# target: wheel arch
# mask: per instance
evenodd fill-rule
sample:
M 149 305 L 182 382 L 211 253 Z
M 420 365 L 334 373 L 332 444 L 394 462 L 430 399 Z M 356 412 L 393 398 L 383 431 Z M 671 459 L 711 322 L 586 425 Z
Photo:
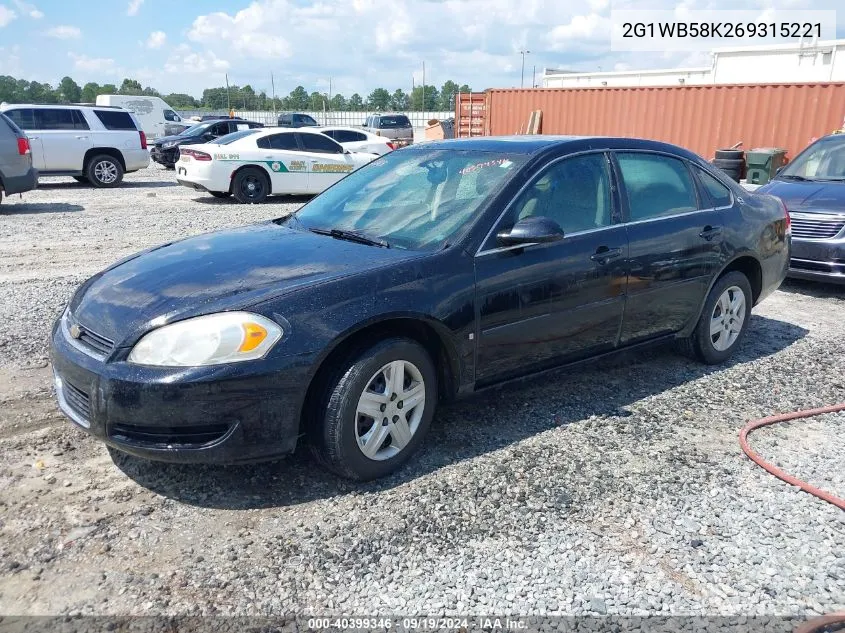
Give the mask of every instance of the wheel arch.
M 247 163 L 240 166 L 230 172 L 228 192 L 232 192 L 235 178 L 241 172 L 247 169 L 253 168 L 261 170 L 267 179 L 268 187 L 268 195 L 272 195 L 274 193 L 273 188 L 272 176 L 266 166 L 259 163 Z
M 348 360 L 381 339 L 392 337 L 410 338 L 424 347 L 430 355 L 436 369 L 440 399 L 451 399 L 457 393 L 460 377 L 460 359 L 447 327 L 434 318 L 415 314 L 394 314 L 381 316 L 376 319 L 363 323 L 341 334 L 323 351 L 314 364 L 314 369 L 300 407 L 300 432 L 306 432 L 315 421 L 312 415 L 321 409 L 321 400 L 327 383 L 336 377 L 338 370 Z
M 87 169 L 90 161 L 97 155 L 107 155 L 117 159 L 125 173 L 126 170 L 126 164 L 123 154 L 118 149 L 111 147 L 94 147 L 88 149 L 85 154 L 83 160 L 83 174 Z

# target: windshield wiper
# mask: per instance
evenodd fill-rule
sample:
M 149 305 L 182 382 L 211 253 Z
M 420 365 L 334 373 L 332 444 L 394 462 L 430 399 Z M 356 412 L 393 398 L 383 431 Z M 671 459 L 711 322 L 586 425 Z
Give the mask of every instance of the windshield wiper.
M 390 248 L 389 243 L 384 240 L 368 237 L 355 231 L 340 229 L 309 228 L 310 231 L 317 234 L 330 236 L 336 239 L 340 239 L 358 243 L 386 248 Z
M 787 174 L 782 174 L 778 177 L 785 179 L 800 181 L 811 181 L 815 179 L 808 178 L 799 175 Z

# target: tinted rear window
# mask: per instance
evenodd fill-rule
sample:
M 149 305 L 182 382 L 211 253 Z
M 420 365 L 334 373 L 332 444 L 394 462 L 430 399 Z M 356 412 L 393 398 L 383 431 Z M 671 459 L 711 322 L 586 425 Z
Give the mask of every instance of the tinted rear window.
M 308 115 L 294 115 L 293 120 L 298 123 L 309 125 L 317 125 L 317 121 Z
M 305 151 L 324 153 L 343 153 L 343 148 L 333 140 L 321 134 L 299 134 Z
M 24 136 L 23 132 L 14 121 L 4 114 L 0 112 L 0 119 L 8 125 L 16 136 Z
M 5 114 L 16 124 L 23 130 L 31 130 L 36 129 L 34 119 L 33 110 L 29 108 L 8 110 Z
M 94 110 L 95 114 L 107 130 L 137 130 L 136 126 L 129 113 L 124 111 L 110 110 Z
M 379 122 L 379 128 L 397 128 L 410 127 L 411 125 L 409 119 L 403 115 L 398 116 L 381 116 Z

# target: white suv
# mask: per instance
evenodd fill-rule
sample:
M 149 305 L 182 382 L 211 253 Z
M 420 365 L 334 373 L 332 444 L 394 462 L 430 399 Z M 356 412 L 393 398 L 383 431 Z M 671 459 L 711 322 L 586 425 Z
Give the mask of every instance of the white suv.
M 134 114 L 121 108 L 99 106 L 4 104 L 0 109 L 25 132 L 30 142 L 33 164 L 41 176 L 71 176 L 81 182 L 88 182 L 97 187 L 115 187 L 122 181 L 124 173 L 136 171 L 149 165 L 150 157 L 144 132 Z

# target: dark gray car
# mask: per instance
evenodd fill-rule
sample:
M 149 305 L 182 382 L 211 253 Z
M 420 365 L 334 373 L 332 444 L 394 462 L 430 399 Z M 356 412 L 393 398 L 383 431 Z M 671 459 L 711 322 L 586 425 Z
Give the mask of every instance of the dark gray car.
M 3 196 L 32 190 L 36 188 L 38 173 L 32 164 L 32 158 L 29 140 L 21 129 L 5 115 L 0 112 L 0 202 Z

